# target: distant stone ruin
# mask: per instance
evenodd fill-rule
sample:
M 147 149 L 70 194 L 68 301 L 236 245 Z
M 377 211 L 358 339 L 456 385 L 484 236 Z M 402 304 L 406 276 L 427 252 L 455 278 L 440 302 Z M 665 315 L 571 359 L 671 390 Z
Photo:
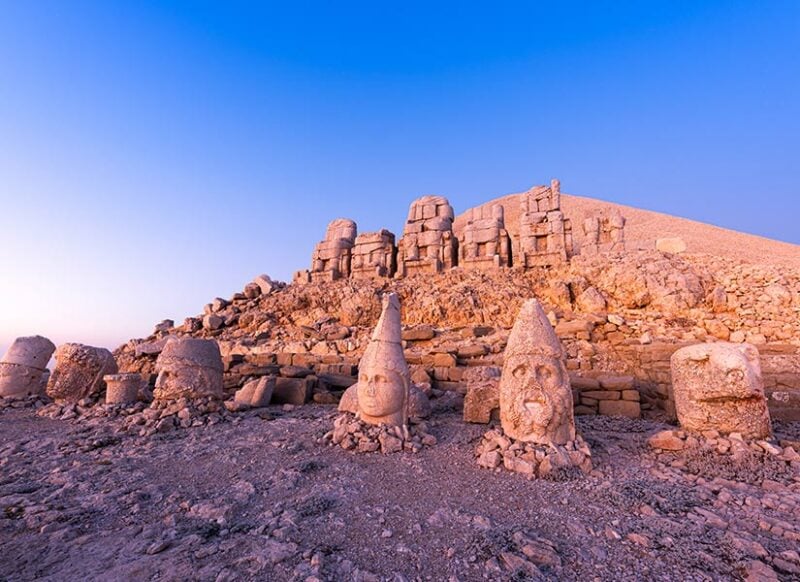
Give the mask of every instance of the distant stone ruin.
M 454 210 L 446 198 L 439 196 L 425 196 L 414 201 L 411 206 L 398 251 L 398 275 L 402 277 L 418 274 L 435 274 L 456 266 L 458 259 L 458 242 L 453 233 Z
M 626 221 L 618 209 L 610 212 L 590 217 L 584 220 L 583 227 L 585 240 L 581 247 L 581 254 L 596 254 L 600 252 L 617 252 L 625 250 L 625 243 L 624 228 Z
M 560 207 L 560 182 L 556 179 L 552 179 L 550 187 L 542 186 L 535 187 L 524 194 L 521 199 L 519 247 L 515 255 L 516 259 L 523 268 L 547 267 L 566 263 L 573 252 L 573 244 L 571 220 L 565 217 Z
M 512 265 L 511 246 L 511 239 L 505 228 L 504 217 L 504 208 L 500 205 L 495 205 L 491 207 L 479 207 L 467 211 L 466 220 L 466 225 L 459 239 L 459 265 L 465 269 L 486 269 L 508 267 Z
M 357 236 L 352 252 L 351 277 L 355 279 L 390 278 L 394 276 L 397 268 L 397 252 L 395 244 L 395 235 L 387 230 L 383 229 L 377 232 L 363 233 Z
M 310 269 L 296 272 L 293 279 L 295 283 L 324 282 L 347 278 L 358 279 L 377 279 L 400 278 L 421 274 L 436 274 L 457 267 L 467 270 L 487 270 L 515 267 L 523 269 L 544 268 L 565 264 L 574 253 L 572 222 L 561 211 L 560 181 L 554 178 L 549 186 L 535 186 L 521 196 L 519 234 L 512 237 L 505 227 L 505 207 L 499 204 L 471 209 L 464 214 L 465 224 L 457 236 L 453 228 L 455 213 L 446 197 L 427 195 L 412 202 L 401 239 L 396 243 L 396 236 L 386 229 L 358 235 L 356 223 L 349 219 L 337 219 L 329 223 L 324 240 L 315 245 Z M 617 252 L 625 249 L 625 219 L 617 210 L 588 218 L 583 223 L 584 241 L 580 249 L 581 254 L 593 255 L 603 252 Z
M 350 276 L 352 253 L 357 233 L 357 224 L 350 219 L 340 218 L 332 221 L 327 227 L 325 239 L 316 245 L 313 252 L 311 269 L 307 271 L 300 271 L 295 274 L 295 281 L 306 282 L 333 281 Z

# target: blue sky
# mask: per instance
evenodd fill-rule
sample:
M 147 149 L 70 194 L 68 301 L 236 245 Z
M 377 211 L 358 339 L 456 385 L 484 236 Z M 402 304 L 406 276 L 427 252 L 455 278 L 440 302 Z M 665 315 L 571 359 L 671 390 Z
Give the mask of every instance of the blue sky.
M 800 4 L 791 1 L 474 3 L 295 2 L 291 3 L 185 2 L 0 2 L 0 349 L 19 334 L 43 333 L 56 341 L 78 341 L 113 346 L 128 338 L 147 335 L 157 320 L 195 315 L 213 296 L 228 296 L 261 271 L 286 280 L 307 262 L 328 221 L 338 215 L 356 219 L 362 232 L 385 227 L 400 233 L 410 200 L 429 192 L 448 196 L 458 212 L 491 198 L 559 177 L 565 191 L 678 215 L 800 244 L 797 159 L 800 143 Z

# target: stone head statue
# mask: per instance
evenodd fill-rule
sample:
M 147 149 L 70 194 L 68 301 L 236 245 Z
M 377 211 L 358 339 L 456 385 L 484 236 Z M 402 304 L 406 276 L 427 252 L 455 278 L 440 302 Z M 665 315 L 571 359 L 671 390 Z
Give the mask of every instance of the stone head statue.
M 160 400 L 170 400 L 185 396 L 191 398 L 207 396 L 219 398 L 223 397 L 223 366 L 218 344 L 213 340 L 186 338 L 173 338 L 168 341 L 156 362 L 157 378 L 153 397 Z
M 359 378 L 357 389 L 359 417 L 366 422 L 372 424 L 384 424 L 392 426 L 401 426 L 407 424 L 408 414 L 408 398 L 410 383 L 410 372 L 404 356 L 401 340 L 400 305 L 397 295 L 393 293 L 383 295 L 381 316 L 359 365 Z
M 76 343 L 67 343 L 59 346 L 55 353 L 56 365 L 49 379 L 46 391 L 48 396 L 58 401 L 77 402 L 96 393 L 101 392 L 105 385 L 103 379 L 105 375 L 114 374 L 119 370 L 113 356 L 109 350 Z
M 683 428 L 693 431 L 716 430 L 722 433 L 740 432 L 746 438 L 766 438 L 772 433 L 757 348 L 751 345 L 719 342 L 689 346 L 676 351 L 671 358 L 671 368 L 674 398 L 679 422 Z
M 357 226 L 356 222 L 350 219 L 342 218 L 338 218 L 329 223 L 326 230 L 325 241 L 334 241 L 340 239 L 344 239 L 354 243 L 357 235 Z
M 46 338 L 39 336 L 16 338 L 0 362 L 0 397 L 15 396 L 23 396 L 29 394 L 40 394 L 44 392 L 47 378 L 46 367 L 55 349 L 54 344 Z
M 550 323 L 537 300 L 531 299 L 524 304 L 515 322 L 506 347 L 502 375 L 500 381 L 500 416 L 503 429 L 507 435 L 518 440 L 535 443 L 562 445 L 575 439 L 575 430 L 571 387 L 563 359 L 562 347 Z

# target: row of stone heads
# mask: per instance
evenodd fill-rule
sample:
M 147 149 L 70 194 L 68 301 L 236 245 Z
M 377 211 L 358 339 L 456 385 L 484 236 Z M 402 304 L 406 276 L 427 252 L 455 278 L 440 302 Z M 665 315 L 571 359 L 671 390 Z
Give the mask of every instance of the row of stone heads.
M 489 269 L 519 265 L 523 267 L 549 266 L 565 262 L 573 253 L 572 226 L 560 209 L 560 181 L 553 179 L 550 186 L 536 186 L 521 196 L 519 234 L 513 241 L 505 226 L 505 208 L 499 204 L 470 209 L 463 216 L 463 228 L 456 234 L 453 229 L 455 218 L 454 209 L 445 197 L 427 195 L 412 202 L 400 241 L 388 230 L 358 234 L 356 221 L 345 218 L 335 219 L 328 225 L 324 239 L 314 247 L 310 269 L 296 272 L 293 281 L 303 283 L 351 278 L 401 277 L 422 273 L 436 273 L 458 266 L 467 269 Z M 585 242 L 582 248 L 588 253 L 624 250 L 624 219 L 617 210 L 584 219 L 583 229 Z
M 154 391 L 150 395 L 149 386 L 140 373 L 120 373 L 113 354 L 108 349 L 76 343 L 65 343 L 57 348 L 50 340 L 41 336 L 17 337 L 0 362 L 0 398 L 22 398 L 34 395 L 46 395 L 55 401 L 73 403 L 105 392 L 106 404 L 131 404 L 141 399 L 173 400 L 184 396 L 197 397 L 206 396 L 223 398 L 223 364 L 218 344 L 213 340 L 189 338 L 172 338 L 165 345 L 156 362 L 157 377 Z M 55 365 L 51 374 L 46 365 L 55 354 Z
M 506 434 L 525 441 L 562 444 L 575 438 L 571 390 L 563 359 L 563 348 L 539 303 L 534 298 L 525 303 L 514 324 L 505 352 L 499 393 L 501 422 Z M 771 426 L 757 349 L 750 345 L 719 342 L 685 347 L 671 357 L 672 388 L 679 422 L 683 428 L 694 432 L 715 431 L 725 434 L 738 433 L 747 438 L 769 438 Z M 58 347 L 42 336 L 17 338 L 0 361 L 0 397 L 20 397 L 45 394 L 56 401 L 77 402 L 106 390 L 107 404 L 129 404 L 141 399 L 148 387 L 140 374 L 120 374 L 112 353 L 106 349 L 69 342 Z M 401 341 L 400 304 L 394 293 L 384 295 L 382 312 L 359 367 L 359 380 L 342 403 L 362 418 L 376 424 L 405 425 L 413 400 L 425 399 L 412 389 Z M 183 398 L 223 398 L 223 361 L 216 341 L 192 338 L 170 338 L 156 360 L 157 377 L 152 397 L 159 401 Z M 46 367 L 55 351 L 56 364 L 51 374 Z

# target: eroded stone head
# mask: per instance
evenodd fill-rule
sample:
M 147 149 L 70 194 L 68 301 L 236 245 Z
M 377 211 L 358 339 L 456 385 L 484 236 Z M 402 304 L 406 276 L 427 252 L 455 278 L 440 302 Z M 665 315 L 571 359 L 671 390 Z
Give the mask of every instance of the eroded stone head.
M 562 347 L 552 327 L 537 300 L 531 299 L 525 303 L 514 324 L 505 353 L 503 370 L 500 382 L 500 416 L 503 429 L 506 434 L 518 440 L 543 444 L 564 444 L 575 439 L 572 396 L 568 375 L 564 364 Z
M 103 376 L 117 373 L 117 365 L 111 352 L 107 349 L 89 346 L 77 343 L 68 343 L 59 346 L 55 353 L 56 364 L 48 382 L 46 391 L 48 396 L 58 401 L 77 402 L 102 391 L 105 386 Z
M 49 340 L 41 336 L 17 337 L 0 362 L 0 397 L 16 397 L 34 394 L 42 394 L 45 390 L 47 374 L 46 367 L 55 349 L 54 344 Z
M 410 383 L 410 372 L 403 353 L 401 340 L 400 303 L 395 293 L 388 293 L 383 296 L 381 316 L 359 365 L 359 378 L 357 390 L 359 415 L 363 420 L 371 424 L 383 424 L 398 426 L 406 424 L 408 417 L 408 395 Z
M 725 434 L 737 431 L 747 438 L 765 438 L 771 435 L 771 426 L 757 349 L 753 345 L 718 342 L 691 346 L 683 348 L 674 353 L 671 360 L 673 390 L 678 420 L 683 428 L 693 431 L 715 430 Z
M 173 400 L 184 396 L 190 398 L 208 397 L 223 398 L 223 366 L 218 344 L 213 340 L 186 338 L 173 338 L 168 341 L 156 362 L 157 379 L 155 384 L 154 397 L 159 400 Z

